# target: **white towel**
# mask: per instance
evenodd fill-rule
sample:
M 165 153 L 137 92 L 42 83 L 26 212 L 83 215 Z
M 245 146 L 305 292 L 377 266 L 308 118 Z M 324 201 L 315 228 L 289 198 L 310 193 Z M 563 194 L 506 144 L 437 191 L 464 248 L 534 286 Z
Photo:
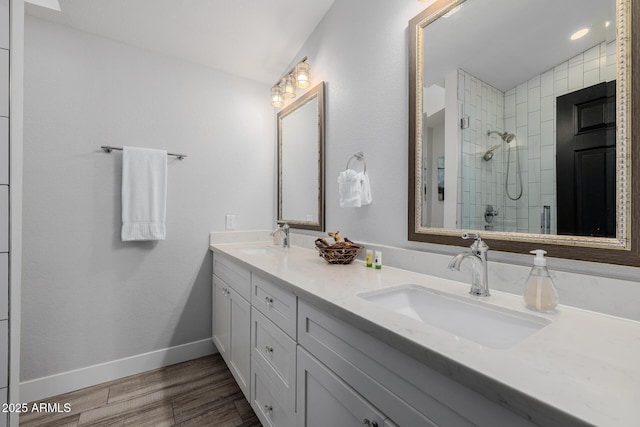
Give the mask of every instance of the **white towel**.
M 338 179 L 340 200 L 339 201 L 340 207 L 359 207 L 370 204 L 372 201 L 369 177 L 365 172 L 357 172 L 351 169 L 348 169 L 339 173 Z
M 372 197 L 369 178 L 365 171 L 360 173 L 361 191 L 361 206 L 372 204 Z
M 166 235 L 165 217 L 166 213 L 167 156 L 167 151 L 124 146 L 123 152 L 122 201 L 122 228 L 121 235 L 122 241 L 145 240 L 164 240 Z
M 358 172 L 351 169 L 348 169 L 341 172 L 340 173 L 337 180 L 339 187 L 339 197 L 340 195 L 339 203 L 341 208 L 350 207 L 361 207 L 361 185 Z

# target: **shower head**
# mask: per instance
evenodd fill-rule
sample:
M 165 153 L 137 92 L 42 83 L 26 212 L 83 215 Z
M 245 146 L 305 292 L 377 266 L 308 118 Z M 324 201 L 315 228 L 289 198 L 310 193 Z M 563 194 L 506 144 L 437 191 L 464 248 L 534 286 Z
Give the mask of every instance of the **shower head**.
M 502 140 L 508 144 L 512 142 L 515 138 L 515 134 L 504 131 L 506 132 L 501 133 L 497 131 L 488 131 L 487 134 L 489 136 L 492 134 L 496 134 L 501 137 Z
M 492 159 L 494 155 L 495 148 L 489 150 L 483 155 L 483 159 L 486 161 L 488 161 Z

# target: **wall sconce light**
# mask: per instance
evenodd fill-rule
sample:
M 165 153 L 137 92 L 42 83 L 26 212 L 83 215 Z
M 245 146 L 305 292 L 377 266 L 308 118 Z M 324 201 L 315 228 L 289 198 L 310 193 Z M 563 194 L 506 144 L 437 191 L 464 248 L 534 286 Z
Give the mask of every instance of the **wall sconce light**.
M 286 98 L 295 98 L 296 94 L 295 92 L 296 88 L 294 77 L 290 74 L 283 79 L 283 96 Z
M 271 92 L 271 102 L 274 107 L 280 107 L 284 106 L 284 101 L 283 96 L 282 89 L 279 84 L 277 84 L 272 87 Z
M 310 67 L 308 63 L 304 62 L 301 62 L 296 65 L 296 86 L 299 88 L 308 88 L 310 85 L 310 77 L 309 73 Z
M 273 86 L 271 90 L 271 102 L 274 107 L 283 107 L 285 98 L 290 99 L 296 97 L 296 88 L 307 89 L 310 85 L 310 66 L 306 61 L 308 57 L 304 57 Z

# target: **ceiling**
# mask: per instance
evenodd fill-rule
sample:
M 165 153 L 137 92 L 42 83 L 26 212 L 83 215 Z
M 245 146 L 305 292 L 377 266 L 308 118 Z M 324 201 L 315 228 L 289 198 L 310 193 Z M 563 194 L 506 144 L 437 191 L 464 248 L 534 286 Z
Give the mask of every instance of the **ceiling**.
M 540 74 L 604 41 L 613 41 L 615 37 L 615 0 L 467 0 L 459 11 L 447 18 L 441 17 L 424 29 L 425 86 L 436 84 L 443 86 L 446 73 L 454 69 L 460 68 L 503 91 L 510 89 L 536 75 Z M 585 37 L 573 42 L 568 38 L 576 31 L 587 26 L 592 30 Z M 604 25 L 607 20 L 613 24 L 608 28 Z
M 165 54 L 260 82 L 272 84 L 287 71 L 288 66 L 299 59 L 294 57 L 335 0 L 315 0 L 311 1 L 289 0 L 60 0 L 61 12 L 55 11 L 30 4 L 26 4 L 26 14 L 141 48 Z

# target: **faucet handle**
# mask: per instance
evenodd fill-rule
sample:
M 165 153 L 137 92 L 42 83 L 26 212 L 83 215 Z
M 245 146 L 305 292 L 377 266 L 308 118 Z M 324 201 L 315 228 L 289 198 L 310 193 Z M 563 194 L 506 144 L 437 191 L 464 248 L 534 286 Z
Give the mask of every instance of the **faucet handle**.
M 464 232 L 460 235 L 462 239 L 475 239 L 475 241 L 470 247 L 472 250 L 477 251 L 486 251 L 490 248 L 489 247 L 482 239 L 479 233 L 474 233 Z
M 470 239 L 481 240 L 481 238 L 480 234 L 476 233 L 463 232 L 461 235 L 461 238 L 464 239 Z

